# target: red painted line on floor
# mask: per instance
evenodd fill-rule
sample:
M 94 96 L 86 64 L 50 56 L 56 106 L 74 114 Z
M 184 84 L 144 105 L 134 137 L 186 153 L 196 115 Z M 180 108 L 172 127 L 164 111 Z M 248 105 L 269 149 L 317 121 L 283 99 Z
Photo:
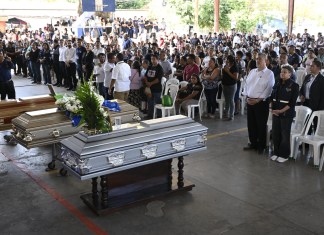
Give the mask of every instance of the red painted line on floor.
M 20 163 L 13 159 L 7 156 L 2 151 L 2 153 L 7 159 L 11 161 L 22 171 L 28 176 L 37 184 L 47 192 L 56 200 L 62 205 L 76 217 L 93 233 L 97 235 L 108 235 L 108 233 L 100 228 L 89 219 L 80 211 L 74 206 L 66 200 L 58 193 L 39 178 L 31 173 L 27 168 Z

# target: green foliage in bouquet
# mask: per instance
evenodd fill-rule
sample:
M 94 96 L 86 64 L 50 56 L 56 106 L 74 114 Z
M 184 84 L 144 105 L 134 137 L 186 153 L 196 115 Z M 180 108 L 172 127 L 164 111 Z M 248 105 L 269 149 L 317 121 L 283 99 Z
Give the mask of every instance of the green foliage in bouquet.
M 91 82 L 86 82 L 78 88 L 75 93 L 75 97 L 81 102 L 81 107 L 78 111 L 82 118 L 79 125 L 85 125 L 88 130 L 90 130 L 101 133 L 108 132 L 112 131 L 112 127 L 110 118 L 108 114 L 101 105 L 104 99 L 98 94 L 94 91 L 94 87 L 91 84 Z

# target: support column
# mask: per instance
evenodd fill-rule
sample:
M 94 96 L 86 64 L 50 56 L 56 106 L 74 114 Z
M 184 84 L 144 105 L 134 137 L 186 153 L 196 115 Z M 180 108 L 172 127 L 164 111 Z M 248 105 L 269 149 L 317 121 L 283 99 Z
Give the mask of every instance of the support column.
M 288 34 L 290 35 L 292 33 L 293 25 L 294 8 L 294 0 L 289 0 L 288 11 Z
M 217 32 L 218 34 L 219 30 L 219 13 L 220 1 L 218 0 L 214 0 L 214 32 Z
M 195 0 L 195 4 L 194 9 L 195 12 L 194 21 L 195 32 L 197 32 L 199 27 L 198 21 L 199 9 L 199 0 Z

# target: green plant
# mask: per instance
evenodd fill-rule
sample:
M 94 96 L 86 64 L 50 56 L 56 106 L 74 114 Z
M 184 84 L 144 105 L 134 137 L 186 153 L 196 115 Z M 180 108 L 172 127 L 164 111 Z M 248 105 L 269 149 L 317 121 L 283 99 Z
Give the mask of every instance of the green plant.
M 81 116 L 81 120 L 79 125 L 86 125 L 87 129 L 92 130 L 97 130 L 100 132 L 108 132 L 112 131 L 110 119 L 108 113 L 104 110 L 102 106 L 101 106 L 103 102 L 103 98 L 94 91 L 94 87 L 92 86 L 91 82 L 86 82 L 79 87 L 75 93 L 75 98 L 81 102 L 81 107 L 78 112 Z

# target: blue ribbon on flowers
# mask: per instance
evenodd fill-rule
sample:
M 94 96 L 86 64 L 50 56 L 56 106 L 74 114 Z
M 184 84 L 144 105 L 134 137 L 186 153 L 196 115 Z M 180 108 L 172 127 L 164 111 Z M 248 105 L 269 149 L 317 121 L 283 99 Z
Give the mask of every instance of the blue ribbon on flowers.
M 122 111 L 121 110 L 120 106 L 119 105 L 116 101 L 105 100 L 102 105 L 103 106 L 109 109 L 109 111 L 118 112 Z
M 74 126 L 74 127 L 79 125 L 80 122 L 82 118 L 81 115 L 74 115 L 72 118 L 72 126 Z

